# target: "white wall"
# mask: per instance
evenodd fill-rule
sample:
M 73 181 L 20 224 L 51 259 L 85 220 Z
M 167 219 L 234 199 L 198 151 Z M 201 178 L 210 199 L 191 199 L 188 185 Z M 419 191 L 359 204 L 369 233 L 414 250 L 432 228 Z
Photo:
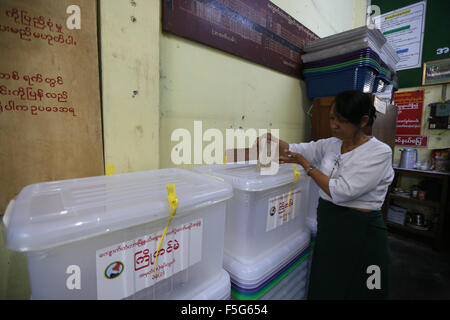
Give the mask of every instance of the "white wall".
M 302 0 L 270 0 L 275 4 L 280 7 L 304 25 L 314 32 L 320 37 L 324 37 L 348 30 L 365 24 L 366 1 L 364 0 Z
M 114 165 L 114 173 L 129 172 L 154 169 L 159 167 L 159 45 L 160 20 L 160 0 L 124 0 L 118 1 L 100 0 L 100 18 L 102 85 L 105 167 Z

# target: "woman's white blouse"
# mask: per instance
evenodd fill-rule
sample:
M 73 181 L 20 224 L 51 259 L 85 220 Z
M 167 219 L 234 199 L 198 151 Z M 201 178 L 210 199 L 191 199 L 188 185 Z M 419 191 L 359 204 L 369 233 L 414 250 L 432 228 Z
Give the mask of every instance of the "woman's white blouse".
M 342 140 L 333 137 L 307 143 L 289 144 L 289 151 L 302 154 L 309 162 L 317 167 L 321 172 L 330 177 L 329 186 L 331 198 L 320 188 L 319 194 L 322 198 L 341 206 L 374 210 L 380 210 L 384 201 L 389 186 L 393 180 L 394 176 L 394 172 L 392 168 L 392 152 L 390 147 L 382 142 L 373 137 L 368 141 L 349 152 L 341 154 Z

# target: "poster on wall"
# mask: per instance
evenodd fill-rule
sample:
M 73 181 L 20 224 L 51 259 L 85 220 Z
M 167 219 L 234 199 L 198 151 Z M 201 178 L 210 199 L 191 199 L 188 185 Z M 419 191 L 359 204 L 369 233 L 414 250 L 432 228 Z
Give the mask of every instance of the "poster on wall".
M 7 204 L 27 185 L 39 182 L 100 175 L 104 172 L 103 161 L 97 39 L 97 24 L 96 3 L 90 0 L 1 0 L 0 5 L 0 122 L 0 214 L 4 213 Z
M 425 25 L 426 1 L 423 1 L 383 14 L 374 18 L 376 24 L 380 26 L 381 31 L 388 41 L 393 47 L 401 60 L 396 64 L 397 71 L 422 67 L 422 51 Z
M 301 61 L 300 54 L 306 43 L 319 38 L 318 36 L 269 0 L 163 0 L 163 30 L 207 45 L 232 54 L 292 76 L 300 77 L 301 71 Z
M 424 102 L 424 90 L 417 91 L 395 92 L 393 100 L 398 109 L 396 128 L 396 145 L 406 145 L 403 143 L 412 143 L 412 139 L 411 136 L 421 136 L 422 115 Z M 422 139 L 420 143 L 425 143 L 427 139 Z M 409 136 L 409 138 L 403 136 Z

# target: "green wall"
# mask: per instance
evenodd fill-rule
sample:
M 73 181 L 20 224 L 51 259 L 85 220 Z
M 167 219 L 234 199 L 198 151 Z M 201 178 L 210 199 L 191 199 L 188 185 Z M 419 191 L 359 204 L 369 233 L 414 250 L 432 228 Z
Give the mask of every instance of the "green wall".
M 422 57 L 422 67 L 418 68 L 399 71 L 397 74 L 399 79 L 399 88 L 413 87 L 422 85 L 423 66 L 423 62 L 426 62 L 450 58 L 450 52 L 443 54 L 437 54 L 437 48 L 450 47 L 450 0 L 428 0 L 426 3 L 426 9 L 425 26 L 423 46 Z M 379 6 L 382 14 L 416 3 L 421 2 L 416 0 L 372 0 L 371 4 Z

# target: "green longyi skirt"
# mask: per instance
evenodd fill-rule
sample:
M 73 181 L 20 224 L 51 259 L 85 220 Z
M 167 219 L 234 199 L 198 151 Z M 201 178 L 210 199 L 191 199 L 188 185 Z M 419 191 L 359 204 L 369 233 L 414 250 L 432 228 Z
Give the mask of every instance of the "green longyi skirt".
M 390 256 L 387 238 L 387 229 L 380 211 L 364 212 L 336 205 L 320 198 L 317 213 L 317 234 L 314 249 L 310 277 L 308 299 L 314 300 L 345 299 L 388 299 L 388 294 Z

